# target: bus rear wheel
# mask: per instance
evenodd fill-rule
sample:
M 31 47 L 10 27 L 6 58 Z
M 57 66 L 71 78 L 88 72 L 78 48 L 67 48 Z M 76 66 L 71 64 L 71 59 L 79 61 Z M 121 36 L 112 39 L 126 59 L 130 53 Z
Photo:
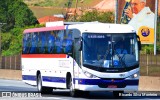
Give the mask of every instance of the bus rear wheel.
M 42 93 L 43 94 L 51 94 L 53 92 L 53 88 L 49 87 L 46 87 L 42 86 L 42 81 L 41 74 L 39 74 L 37 78 L 37 86 L 38 92 Z

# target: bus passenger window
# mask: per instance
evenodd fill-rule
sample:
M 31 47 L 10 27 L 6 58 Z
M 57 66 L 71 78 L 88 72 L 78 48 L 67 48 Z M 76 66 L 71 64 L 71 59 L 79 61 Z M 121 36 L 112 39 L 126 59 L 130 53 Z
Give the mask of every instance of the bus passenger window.
M 33 33 L 31 38 L 32 42 L 31 40 L 31 46 L 30 53 L 33 54 L 37 53 L 37 44 L 38 40 L 37 33 Z
M 28 50 L 28 44 L 27 46 L 28 42 L 27 43 L 28 39 L 28 34 L 24 34 L 23 39 L 23 52 L 22 50 L 23 54 L 27 54 Z
M 53 53 L 54 51 L 54 46 L 55 38 L 53 30 L 52 32 L 48 34 L 48 53 Z
M 71 53 L 72 51 L 73 42 L 72 37 L 72 33 L 68 33 L 67 37 L 65 43 L 66 41 L 65 45 L 66 43 L 65 48 L 65 53 Z
M 62 42 L 63 44 L 64 35 L 64 31 L 62 30 L 60 31 L 55 31 L 55 45 L 56 53 L 64 53 L 63 51 Z
M 41 39 L 40 44 L 40 53 L 45 53 L 46 40 L 46 36 L 45 32 L 41 32 L 40 35 L 40 41 Z
M 56 53 L 62 53 L 62 49 L 61 44 L 62 44 L 59 38 L 58 37 L 55 41 L 56 49 Z
M 31 34 L 29 34 L 31 33 L 27 34 L 27 54 L 30 53 L 31 45 L 31 40 L 32 42 L 31 38 Z

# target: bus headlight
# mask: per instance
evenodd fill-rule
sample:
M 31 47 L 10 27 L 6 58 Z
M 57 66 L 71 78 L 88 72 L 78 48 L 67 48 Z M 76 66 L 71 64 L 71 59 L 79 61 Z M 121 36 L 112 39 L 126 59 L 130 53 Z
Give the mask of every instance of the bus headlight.
M 138 76 L 138 74 L 136 73 L 132 76 L 135 78 L 139 77 Z
M 138 78 L 139 76 L 139 71 L 135 73 L 128 77 L 129 78 Z
M 98 78 L 96 76 L 86 71 L 83 71 L 83 72 L 85 75 L 86 76 L 89 78 Z

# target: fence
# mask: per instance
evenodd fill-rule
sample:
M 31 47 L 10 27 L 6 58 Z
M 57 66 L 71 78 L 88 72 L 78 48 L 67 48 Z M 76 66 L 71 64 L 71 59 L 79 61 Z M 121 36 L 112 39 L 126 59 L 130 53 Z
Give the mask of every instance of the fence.
M 2 56 L 1 59 L 1 67 L 0 68 L 3 69 L 10 69 L 17 70 L 21 70 L 21 58 L 20 60 L 21 56 L 22 55 L 16 55 L 14 56 L 5 56 L 7 57 Z
M 160 54 L 159 54 L 155 56 L 152 54 L 148 55 L 146 54 L 142 55 L 141 53 L 140 58 L 140 74 L 146 76 L 160 76 Z M 21 70 L 21 55 L 15 55 L 17 56 L 2 57 L 1 60 L 2 61 L 1 66 L 0 68 L 4 69 L 8 69 Z
M 155 56 L 152 54 L 144 54 L 142 55 L 141 53 L 140 58 L 140 67 L 141 65 L 140 69 L 141 67 L 140 71 L 141 75 L 150 76 L 160 76 L 160 54 L 158 54 Z

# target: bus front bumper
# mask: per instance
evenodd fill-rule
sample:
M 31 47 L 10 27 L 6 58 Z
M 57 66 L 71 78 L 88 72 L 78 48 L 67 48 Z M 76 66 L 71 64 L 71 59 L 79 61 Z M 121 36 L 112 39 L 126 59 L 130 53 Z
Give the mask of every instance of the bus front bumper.
M 74 80 L 75 88 L 76 89 L 84 91 L 138 91 L 138 89 L 139 79 L 76 79 Z
M 100 88 L 99 86 L 95 85 L 80 85 L 79 88 L 79 90 L 86 91 L 138 91 L 138 86 L 127 86 L 124 88 Z

